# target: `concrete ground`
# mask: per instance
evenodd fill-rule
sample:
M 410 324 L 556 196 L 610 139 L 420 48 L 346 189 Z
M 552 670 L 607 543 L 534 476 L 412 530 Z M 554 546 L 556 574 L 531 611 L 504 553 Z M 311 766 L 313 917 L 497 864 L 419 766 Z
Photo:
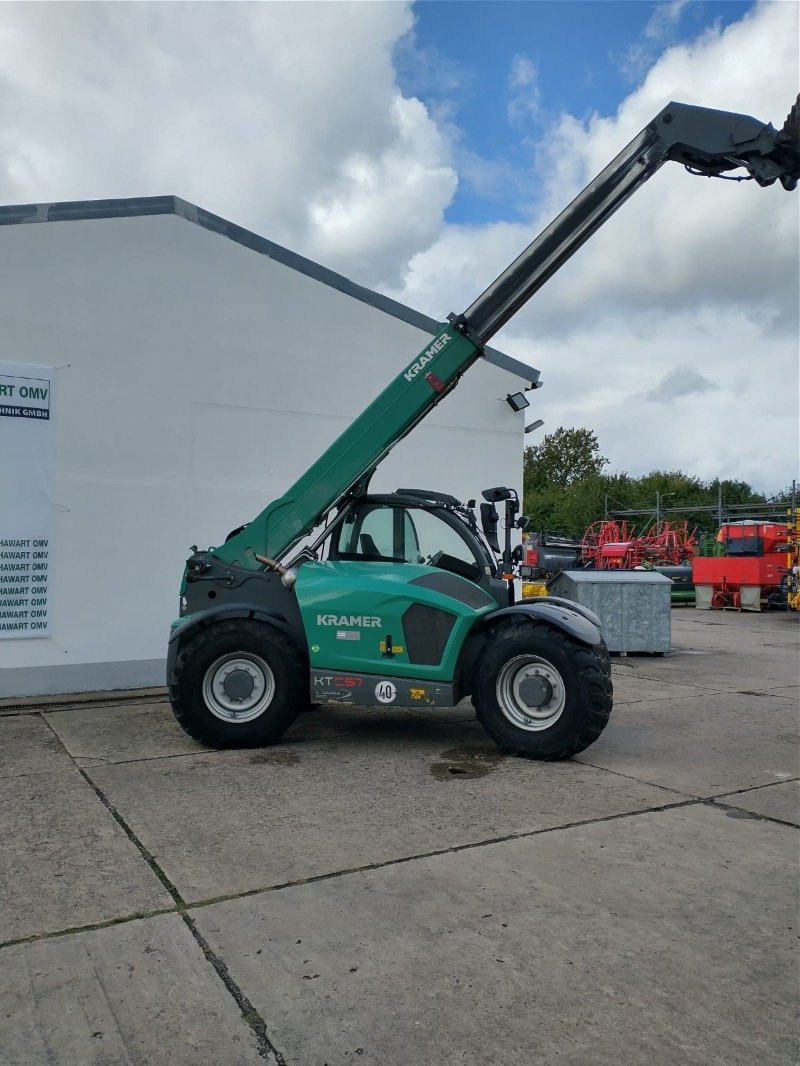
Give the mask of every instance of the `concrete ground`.
M 673 656 L 614 660 L 615 712 L 601 740 L 572 762 L 540 764 L 506 756 L 486 738 L 468 705 L 449 711 L 324 709 L 301 716 L 279 747 L 243 752 L 204 751 L 180 731 L 163 697 L 151 693 L 132 703 L 7 711 L 0 719 L 0 1064 L 15 1064 L 287 1064 L 291 1066 L 532 1064 L 791 1064 L 798 1060 L 798 642 L 800 618 L 784 614 L 744 615 L 673 610 Z

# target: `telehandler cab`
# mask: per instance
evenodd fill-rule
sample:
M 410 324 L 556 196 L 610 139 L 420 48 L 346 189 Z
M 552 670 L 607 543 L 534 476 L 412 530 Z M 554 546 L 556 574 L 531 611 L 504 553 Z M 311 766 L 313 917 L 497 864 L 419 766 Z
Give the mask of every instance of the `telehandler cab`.
M 215 747 L 262 745 L 277 741 L 301 708 L 313 701 L 375 706 L 404 705 L 452 706 L 470 693 L 479 719 L 496 743 L 517 754 L 546 759 L 566 758 L 583 750 L 600 736 L 613 707 L 610 665 L 597 617 L 579 605 L 551 597 L 515 602 L 510 528 L 519 523 L 517 493 L 502 487 L 485 490 L 479 528 L 474 509 L 445 494 L 404 488 L 390 495 L 369 495 L 367 486 L 378 464 L 455 386 L 463 373 L 481 356 L 515 371 L 535 388 L 539 372 L 484 348 L 487 342 L 635 190 L 671 159 L 693 173 L 717 178 L 739 168 L 760 185 L 795 189 L 800 173 L 797 102 L 780 131 L 747 116 L 670 102 L 462 315 L 451 315 L 424 349 L 288 490 L 220 546 L 193 552 L 184 569 L 179 619 L 172 625 L 168 659 L 168 689 L 175 718 L 194 739 Z M 506 533 L 502 551 L 497 539 L 498 506 L 503 507 Z

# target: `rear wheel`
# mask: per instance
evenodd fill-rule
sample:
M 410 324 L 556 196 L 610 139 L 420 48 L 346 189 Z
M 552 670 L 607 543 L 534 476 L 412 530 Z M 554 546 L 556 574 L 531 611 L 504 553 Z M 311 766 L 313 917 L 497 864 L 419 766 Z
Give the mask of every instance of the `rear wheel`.
M 278 739 L 308 702 L 305 664 L 296 646 L 278 630 L 257 621 L 242 619 L 221 622 L 200 631 L 179 653 L 169 684 L 170 701 L 176 718 L 185 731 L 197 741 L 212 747 L 225 748 L 267 745 Z
M 474 689 L 474 700 L 478 717 L 488 733 L 499 744 L 518 755 L 549 760 L 568 758 L 582 751 L 598 738 L 608 721 L 612 707 L 612 690 L 607 653 L 575 642 L 563 632 L 544 623 L 525 620 L 498 627 L 490 636 L 479 666 Z

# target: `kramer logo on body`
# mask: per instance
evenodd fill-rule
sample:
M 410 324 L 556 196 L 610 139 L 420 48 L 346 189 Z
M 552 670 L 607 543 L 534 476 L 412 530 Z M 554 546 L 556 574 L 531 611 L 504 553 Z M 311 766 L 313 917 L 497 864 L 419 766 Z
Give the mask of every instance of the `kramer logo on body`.
M 449 334 L 443 333 L 423 354 L 418 360 L 414 362 L 404 374 L 405 379 L 410 382 L 420 373 L 450 341 L 452 339 Z
M 378 628 L 382 626 L 382 621 L 380 617 L 374 616 L 341 616 L 333 614 L 318 614 L 316 624 L 320 626 L 352 627 L 369 628 Z

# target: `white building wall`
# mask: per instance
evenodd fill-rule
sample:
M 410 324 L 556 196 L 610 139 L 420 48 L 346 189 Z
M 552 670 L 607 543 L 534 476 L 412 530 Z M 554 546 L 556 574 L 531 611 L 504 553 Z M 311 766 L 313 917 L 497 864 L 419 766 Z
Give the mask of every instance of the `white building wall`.
M 428 333 L 181 217 L 170 214 L 0 226 L 0 312 L 3 360 L 55 367 L 55 480 L 49 638 L 0 640 L 0 697 L 162 684 L 169 623 L 177 613 L 178 585 L 189 546 L 219 544 L 230 529 L 251 518 L 289 485 L 428 341 Z M 506 483 L 521 488 L 522 420 L 502 399 L 522 383 L 480 360 L 441 407 L 394 451 L 375 476 L 373 490 L 415 486 L 449 492 L 466 500 L 488 485 Z

